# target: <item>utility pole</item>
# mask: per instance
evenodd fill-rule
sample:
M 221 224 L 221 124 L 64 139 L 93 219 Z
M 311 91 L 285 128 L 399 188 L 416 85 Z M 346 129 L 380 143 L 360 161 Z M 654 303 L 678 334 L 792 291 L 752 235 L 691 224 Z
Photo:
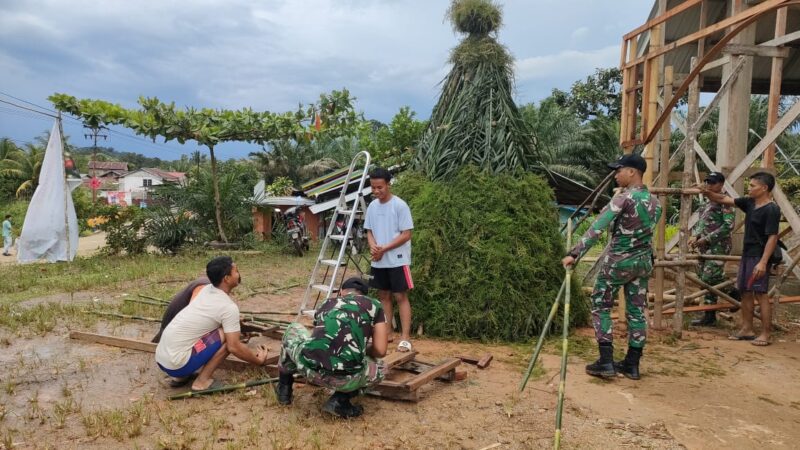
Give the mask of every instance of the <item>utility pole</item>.
M 101 126 L 93 126 L 95 127 L 83 126 L 92 132 L 88 134 L 84 134 L 84 138 L 93 138 L 93 146 L 92 159 L 90 162 L 91 168 L 91 174 L 92 200 L 93 206 L 96 202 L 97 190 L 99 183 L 96 178 L 96 170 L 97 140 L 99 136 L 105 140 L 108 136 L 105 134 L 100 134 L 101 131 L 107 129 L 107 127 Z

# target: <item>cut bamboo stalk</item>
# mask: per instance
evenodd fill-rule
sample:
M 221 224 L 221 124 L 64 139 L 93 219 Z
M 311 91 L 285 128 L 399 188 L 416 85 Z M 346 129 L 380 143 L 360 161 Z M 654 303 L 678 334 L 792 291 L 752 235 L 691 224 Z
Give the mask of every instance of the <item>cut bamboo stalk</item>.
M 562 352 L 560 376 L 556 415 L 556 428 L 554 438 L 554 448 L 559 450 L 560 446 L 563 408 L 566 386 L 568 346 L 569 317 L 570 311 L 571 289 L 571 278 L 573 266 L 567 266 L 564 280 L 565 288 L 565 297 L 562 336 Z M 572 223 L 568 220 L 567 233 L 567 246 L 571 248 L 572 242 Z

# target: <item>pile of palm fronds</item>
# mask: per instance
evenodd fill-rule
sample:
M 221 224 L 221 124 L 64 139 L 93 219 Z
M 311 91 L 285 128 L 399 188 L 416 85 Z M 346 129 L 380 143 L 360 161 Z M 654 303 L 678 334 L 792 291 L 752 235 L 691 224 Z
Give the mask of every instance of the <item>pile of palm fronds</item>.
M 418 174 L 406 173 L 399 178 L 394 190 L 397 195 L 407 200 L 414 218 L 412 269 L 415 287 L 410 293 L 414 311 L 415 328 L 422 324 L 426 334 L 454 338 L 475 338 L 489 340 L 523 341 L 540 333 L 563 279 L 564 270 L 559 263 L 564 251 L 552 192 L 541 176 L 530 173 L 516 175 L 487 173 L 467 166 L 448 181 L 430 181 Z M 588 319 L 589 306 L 575 281 L 571 324 L 582 324 Z
M 433 180 L 450 178 L 464 165 L 475 165 L 491 173 L 512 172 L 531 168 L 535 149 L 531 135 L 513 100 L 513 60 L 505 47 L 498 43 L 492 34 L 501 24 L 500 9 L 490 0 L 455 0 L 447 12 L 455 29 L 468 35 L 451 53 L 452 70 L 443 83 L 442 93 L 432 113 L 430 122 L 420 145 L 415 166 Z

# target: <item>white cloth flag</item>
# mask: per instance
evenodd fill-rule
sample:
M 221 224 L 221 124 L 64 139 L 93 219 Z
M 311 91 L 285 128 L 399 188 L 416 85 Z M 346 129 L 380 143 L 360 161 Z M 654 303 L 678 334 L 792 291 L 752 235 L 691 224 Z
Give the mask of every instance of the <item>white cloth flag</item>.
M 77 251 L 79 232 L 76 214 L 70 190 L 66 187 L 62 140 L 58 119 L 51 131 L 39 177 L 39 184 L 35 191 L 27 211 L 18 245 L 17 260 L 21 263 L 33 262 L 43 258 L 50 262 L 63 261 L 72 261 Z

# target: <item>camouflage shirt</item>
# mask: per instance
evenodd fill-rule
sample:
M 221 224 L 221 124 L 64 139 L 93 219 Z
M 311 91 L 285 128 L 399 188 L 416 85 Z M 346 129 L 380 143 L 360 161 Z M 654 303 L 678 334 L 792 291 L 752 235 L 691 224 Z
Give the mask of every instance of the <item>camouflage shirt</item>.
M 320 371 L 335 374 L 346 374 L 360 371 L 365 361 L 368 338 L 372 336 L 374 324 L 385 322 L 384 312 L 380 302 L 367 296 L 350 294 L 344 297 L 331 298 L 324 302 L 317 310 L 310 339 L 305 343 L 300 355 L 302 364 Z
M 709 201 L 698 209 L 698 220 L 692 230 L 692 236 L 706 240 L 706 244 L 698 249 L 704 253 L 708 252 L 714 254 L 729 253 L 731 248 L 731 233 L 733 228 L 735 213 L 732 207 Z
M 612 231 L 611 238 L 608 248 L 608 257 L 617 260 L 626 258 L 652 254 L 652 241 L 653 231 L 661 215 L 661 207 L 656 197 L 650 194 L 646 186 L 638 186 L 625 189 L 613 197 L 607 206 L 600 212 L 595 221 L 580 240 L 569 253 L 574 257 L 579 258 L 594 245 L 605 230 L 610 227 Z

